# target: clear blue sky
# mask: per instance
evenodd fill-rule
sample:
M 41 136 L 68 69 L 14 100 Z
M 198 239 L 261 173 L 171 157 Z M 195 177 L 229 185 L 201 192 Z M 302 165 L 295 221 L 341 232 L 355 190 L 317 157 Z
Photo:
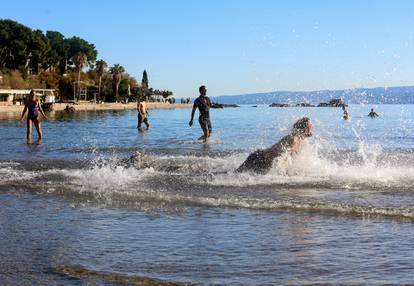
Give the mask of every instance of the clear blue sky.
M 59 31 L 68 37 L 77 35 L 95 44 L 99 53 L 98 58 L 104 58 L 109 64 L 120 63 L 140 81 L 143 69 L 147 69 L 151 87 L 173 90 L 177 97 L 197 96 L 198 85 L 207 84 L 210 96 L 279 90 L 310 90 L 384 86 L 414 85 L 414 1 L 380 0 L 307 1 L 245 0 L 199 0 L 93 1 L 83 0 L 61 1 L 51 0 L 27 1 L 3 1 L 0 11 L 0 18 L 9 18 L 34 28 Z

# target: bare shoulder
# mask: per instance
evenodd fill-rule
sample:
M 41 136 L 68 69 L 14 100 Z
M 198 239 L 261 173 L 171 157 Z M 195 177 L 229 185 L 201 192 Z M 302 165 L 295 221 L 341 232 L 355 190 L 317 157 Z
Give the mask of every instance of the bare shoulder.
M 292 135 L 287 135 L 283 137 L 280 141 L 283 145 L 291 145 L 295 143 L 297 139 L 296 140 L 296 136 Z
M 289 136 L 291 137 L 290 139 L 290 143 L 295 144 L 299 143 L 300 141 L 299 137 L 296 135 L 292 135 L 294 136 Z

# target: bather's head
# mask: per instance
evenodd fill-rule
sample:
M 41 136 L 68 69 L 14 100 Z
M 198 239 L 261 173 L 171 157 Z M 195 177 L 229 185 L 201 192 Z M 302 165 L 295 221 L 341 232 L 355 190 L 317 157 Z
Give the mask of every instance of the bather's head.
M 292 133 L 293 135 L 297 135 L 301 136 L 308 137 L 312 136 L 312 130 L 313 126 L 310 119 L 307 117 L 303 117 L 295 122 L 293 126 Z
M 37 98 L 34 90 L 31 90 L 29 95 L 29 99 L 32 101 L 35 101 L 36 99 Z
M 200 95 L 205 96 L 206 96 L 207 92 L 207 89 L 205 85 L 203 85 L 199 87 L 199 91 Z

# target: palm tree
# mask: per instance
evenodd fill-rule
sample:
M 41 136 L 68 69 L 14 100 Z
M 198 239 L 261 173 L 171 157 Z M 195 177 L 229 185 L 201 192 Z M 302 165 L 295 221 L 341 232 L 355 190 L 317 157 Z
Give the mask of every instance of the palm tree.
M 77 80 L 78 88 L 78 97 L 80 94 L 80 78 L 81 72 L 84 66 L 87 62 L 87 58 L 85 54 L 80 53 L 76 53 L 72 58 L 73 63 L 74 63 L 76 68 L 78 71 L 78 82 Z
M 101 97 L 101 87 L 102 77 L 104 73 L 105 73 L 108 66 L 106 62 L 103 60 L 98 60 L 96 63 L 96 69 L 95 67 L 96 72 L 99 77 L 98 93 L 99 97 L 100 99 Z
M 118 96 L 118 91 L 120 83 L 122 79 L 122 73 L 125 72 L 125 68 L 118 64 L 115 64 L 114 66 L 110 68 L 110 72 L 112 75 L 113 79 L 115 83 L 115 91 L 116 99 Z

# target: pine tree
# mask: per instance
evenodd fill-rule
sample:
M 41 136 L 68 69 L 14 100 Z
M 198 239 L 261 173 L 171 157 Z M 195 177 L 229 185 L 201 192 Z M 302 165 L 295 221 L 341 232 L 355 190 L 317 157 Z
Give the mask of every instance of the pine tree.
M 144 70 L 142 78 L 142 83 L 141 81 L 142 88 L 147 89 L 149 88 L 149 85 L 147 72 L 148 71 Z

